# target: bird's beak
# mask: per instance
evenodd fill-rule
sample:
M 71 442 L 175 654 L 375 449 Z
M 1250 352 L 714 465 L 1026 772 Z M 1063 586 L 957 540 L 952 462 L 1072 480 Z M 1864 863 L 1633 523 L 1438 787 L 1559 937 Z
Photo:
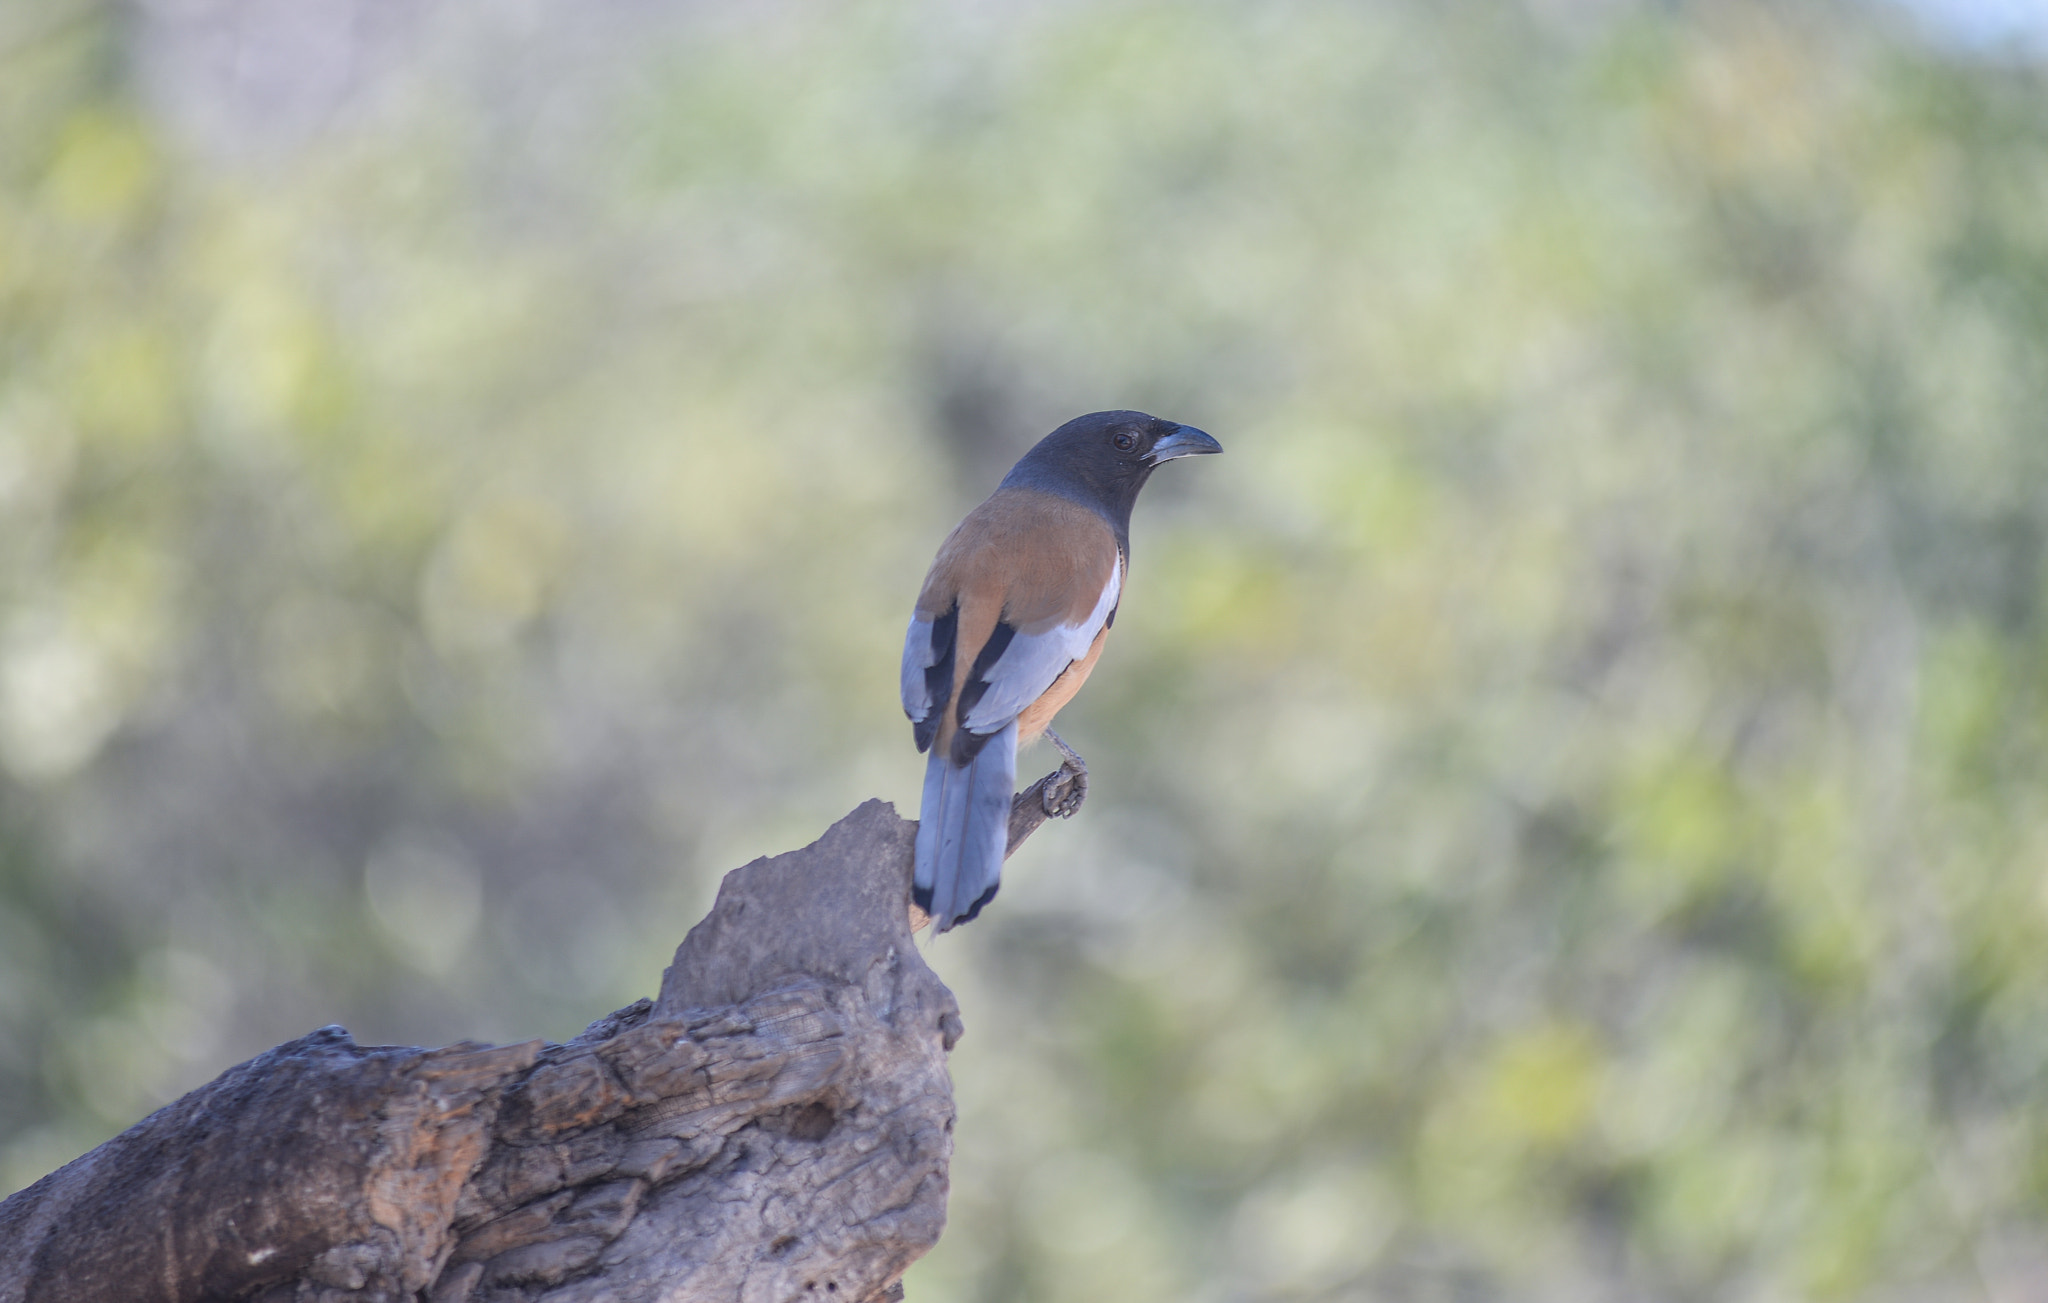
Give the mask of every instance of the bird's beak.
M 1203 431 L 1187 425 L 1179 425 L 1173 432 L 1155 444 L 1147 457 L 1154 465 L 1183 456 L 1220 453 L 1224 450 L 1215 439 Z

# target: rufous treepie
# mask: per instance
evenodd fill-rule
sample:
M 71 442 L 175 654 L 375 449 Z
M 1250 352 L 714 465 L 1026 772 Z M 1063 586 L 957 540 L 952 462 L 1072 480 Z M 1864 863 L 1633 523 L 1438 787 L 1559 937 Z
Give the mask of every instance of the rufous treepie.
M 1129 551 L 1129 521 L 1136 498 L 1152 472 L 1167 459 L 1223 451 L 1217 441 L 1199 429 L 1133 411 L 1104 411 L 1081 416 L 1059 427 L 1027 452 L 988 499 L 966 516 L 941 546 L 915 605 L 902 662 L 901 693 L 919 751 L 929 751 L 915 851 L 914 898 L 940 933 L 974 918 L 996 893 L 1005 852 L 1018 746 L 1045 732 L 1081 775 L 1086 766 L 1048 727 L 1055 713 L 1073 697 L 1094 667 L 1119 606 Z

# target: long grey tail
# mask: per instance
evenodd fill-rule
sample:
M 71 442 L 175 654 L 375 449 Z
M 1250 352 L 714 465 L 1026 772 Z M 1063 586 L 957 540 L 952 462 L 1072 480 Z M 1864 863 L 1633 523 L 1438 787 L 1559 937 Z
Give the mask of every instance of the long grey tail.
M 928 762 L 915 850 L 914 899 L 933 918 L 935 935 L 972 919 L 996 894 L 1007 843 L 1009 817 L 1016 764 L 1016 725 L 1013 721 L 985 742 L 973 760 L 963 767 L 950 764 L 941 746 L 933 745 Z

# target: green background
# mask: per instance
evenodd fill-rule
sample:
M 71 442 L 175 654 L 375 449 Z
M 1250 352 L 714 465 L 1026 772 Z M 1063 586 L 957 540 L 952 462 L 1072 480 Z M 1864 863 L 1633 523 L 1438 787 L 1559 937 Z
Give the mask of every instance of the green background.
M 1132 3 L 430 4 L 32 1 L 0 7 L 0 1192 L 19 1188 L 241 1058 L 331 1021 L 368 1043 L 557 1037 L 646 992 L 727 868 L 805 842 L 868 795 L 913 813 L 922 769 L 895 697 L 903 621 L 935 544 L 1031 440 L 1079 411 L 1134 406 L 1211 430 L 1229 454 L 1167 467 L 1138 508 L 1128 594 L 1103 665 L 1060 723 L 1097 775 L 1088 809 L 1037 834 L 982 921 L 927 948 L 964 1007 L 951 1229 L 906 1283 L 914 1300 L 2034 1299 L 2048 1277 L 2048 86 L 2038 48 L 1953 41 L 1878 3 Z

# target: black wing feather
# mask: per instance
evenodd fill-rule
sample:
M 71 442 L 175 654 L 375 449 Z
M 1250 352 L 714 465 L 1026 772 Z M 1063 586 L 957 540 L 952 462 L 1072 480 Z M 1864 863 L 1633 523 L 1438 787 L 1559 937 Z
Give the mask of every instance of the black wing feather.
M 935 736 L 952 693 L 954 659 L 959 606 L 956 600 L 946 614 L 933 623 L 930 642 L 933 655 L 932 663 L 925 669 L 925 684 L 930 703 L 925 717 L 913 723 L 914 741 L 920 754 L 929 748 Z
M 973 662 L 967 682 L 963 685 L 957 710 L 958 728 L 952 742 L 952 758 L 955 765 L 965 765 L 976 756 L 991 734 L 975 734 L 966 727 L 966 718 L 990 686 L 987 675 L 1010 644 L 1017 630 L 1006 621 L 999 620 Z

